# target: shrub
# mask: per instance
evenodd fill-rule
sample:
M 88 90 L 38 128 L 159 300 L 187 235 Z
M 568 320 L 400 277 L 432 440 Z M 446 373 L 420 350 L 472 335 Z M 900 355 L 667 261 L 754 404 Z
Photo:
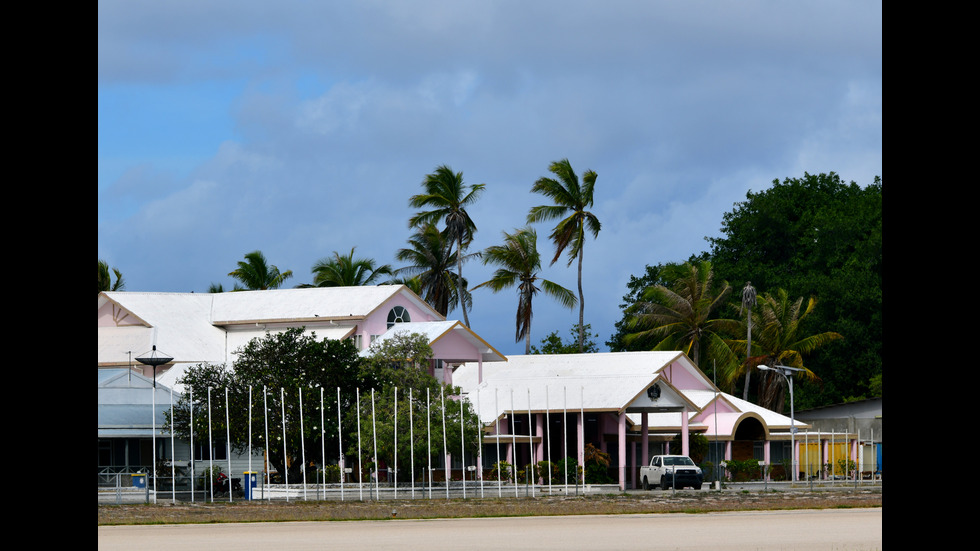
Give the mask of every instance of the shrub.
M 333 464 L 327 464 L 321 471 L 322 474 L 326 483 L 335 483 L 340 482 L 340 469 L 339 465 Z
M 748 459 L 744 460 L 726 460 L 726 469 L 731 474 L 733 481 L 746 481 L 761 478 L 761 474 L 758 460 L 754 459 Z
M 498 461 L 492 465 L 489 476 L 489 480 L 510 480 L 513 467 L 509 462 L 503 461 Z
M 543 484 L 547 484 L 556 482 L 557 468 L 556 464 L 548 461 L 541 461 L 536 464 L 535 474 L 542 482 Z
M 567 457 L 560 460 L 557 464 L 556 478 L 562 483 L 574 484 L 576 480 L 576 473 L 578 473 L 580 469 L 576 459 L 571 457 Z

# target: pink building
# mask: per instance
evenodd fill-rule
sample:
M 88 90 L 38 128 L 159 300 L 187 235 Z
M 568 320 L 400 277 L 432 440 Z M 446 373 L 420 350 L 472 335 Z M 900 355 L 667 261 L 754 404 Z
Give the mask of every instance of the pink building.
M 559 355 L 504 356 L 463 324 L 443 317 L 404 285 L 205 293 L 102 292 L 98 296 L 99 369 L 131 368 L 152 379 L 154 372 L 134 360 L 154 347 L 174 360 L 156 369 L 156 381 L 178 392 L 183 390 L 177 382 L 187 367 L 205 362 L 232 364 L 237 350 L 253 338 L 296 327 L 315 332 L 318 338 L 352 339 L 363 354 L 371 343 L 404 331 L 426 335 L 434 353 L 428 372 L 444 383 L 458 385 L 477 410 L 486 432 L 479 458 L 463 458 L 460 467 L 481 465 L 481 473 L 500 458 L 518 466 L 573 457 L 582 465 L 587 443 L 612 456 L 610 474 L 622 489 L 636 486 L 638 468 L 652 455 L 665 453 L 688 454 L 690 432 L 706 435 L 710 449 L 704 460 L 758 459 L 770 465 L 803 465 L 802 457 L 826 455 L 820 435 L 808 442 L 804 434 L 810 427 L 796 419 L 796 449 L 790 449 L 790 419 L 720 391 L 682 352 L 637 352 Z M 835 434 L 836 441 L 852 448 L 853 435 Z M 100 417 L 100 459 L 103 442 Z M 680 446 L 671 442 L 680 434 Z
M 499 458 L 518 467 L 545 460 L 555 463 L 567 456 L 584 465 L 585 444 L 591 444 L 611 456 L 610 474 L 620 488 L 637 487 L 638 470 L 653 454 L 689 454 L 689 433 L 705 434 L 710 445 L 705 461 L 756 459 L 773 466 L 790 465 L 790 418 L 722 392 L 683 353 L 661 351 L 558 355 L 509 356 L 507 362 L 481 366 L 466 363 L 457 370 L 454 380 L 472 403 L 479 405 L 479 415 L 488 433 L 483 450 L 483 465 L 490 465 Z M 796 465 L 801 465 L 800 445 L 809 426 L 797 420 Z M 672 441 L 680 434 L 680 448 Z

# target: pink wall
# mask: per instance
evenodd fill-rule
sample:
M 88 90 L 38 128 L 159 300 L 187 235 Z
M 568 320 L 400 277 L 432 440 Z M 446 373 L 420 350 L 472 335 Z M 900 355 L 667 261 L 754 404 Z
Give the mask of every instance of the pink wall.
M 389 312 L 397 305 L 405 307 L 408 311 L 412 322 L 441 321 L 441 317 L 435 315 L 429 311 L 420 309 L 411 301 L 401 294 L 397 294 L 378 308 L 363 321 L 358 326 L 357 334 L 362 335 L 363 348 L 367 348 L 370 344 L 370 336 L 384 334 L 387 330 L 387 320 Z
M 434 358 L 450 361 L 472 361 L 479 360 L 481 356 L 474 346 L 466 340 L 460 335 L 455 332 L 450 332 L 437 340 L 433 346 Z
M 98 311 L 98 327 L 114 327 L 118 325 L 113 318 L 114 313 L 113 309 L 121 310 L 111 302 L 106 302 Z M 124 313 L 116 315 L 126 316 L 118 322 L 120 326 L 133 325 L 141 325 L 141 322 L 134 316 Z
M 692 389 L 706 389 L 710 388 L 703 381 L 696 377 L 684 367 L 675 362 L 667 366 L 663 371 L 672 385 L 679 389 L 689 390 Z

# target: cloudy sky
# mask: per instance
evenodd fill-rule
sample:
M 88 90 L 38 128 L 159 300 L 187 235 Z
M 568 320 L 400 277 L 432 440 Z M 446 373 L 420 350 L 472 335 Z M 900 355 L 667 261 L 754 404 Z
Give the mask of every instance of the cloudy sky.
M 581 1 L 439 0 L 334 2 L 236 0 L 144 2 L 107 0 L 98 2 L 98 255 L 122 272 L 129 291 L 207 292 L 211 283 L 234 286 L 228 274 L 249 251 L 261 250 L 272 264 L 295 273 L 288 286 L 312 282 L 311 266 L 319 259 L 357 247 L 356 254 L 399 266 L 394 256 L 410 236 L 408 200 L 426 175 L 443 163 L 462 173 L 467 184 L 486 183 L 486 192 L 470 210 L 478 229 L 473 251 L 501 242 L 501 233 L 524 226 L 529 208 L 548 202 L 529 191 L 551 162 L 566 157 L 579 174 L 590 168 L 598 173 L 593 211 L 603 224 L 600 235 L 586 244 L 584 270 L 586 317 L 604 345 L 613 329 L 630 274 L 642 274 L 645 265 L 685 259 L 708 248 L 704 237 L 719 235 L 721 217 L 749 192 L 765 190 L 776 179 L 833 171 L 864 186 L 882 173 L 882 10 L 881 1 Z M 523 353 L 523 343 L 514 343 L 516 292 L 475 291 L 471 327 L 504 354 Z M 565 337 L 578 316 L 542 296 L 535 303 L 532 344 L 556 329 Z M 575 290 L 577 273 L 563 262 L 548 266 L 554 248 L 547 238 L 553 224 L 536 225 L 545 266 L 541 275 Z M 487 280 L 492 269 L 475 262 L 463 267 L 471 285 Z

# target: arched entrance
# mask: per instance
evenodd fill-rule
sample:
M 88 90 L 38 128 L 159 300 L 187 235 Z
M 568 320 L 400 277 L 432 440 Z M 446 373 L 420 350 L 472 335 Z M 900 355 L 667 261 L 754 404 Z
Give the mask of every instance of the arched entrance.
M 757 457 L 755 452 L 757 445 L 761 447 L 767 437 L 765 427 L 760 419 L 750 416 L 740 420 L 735 430 L 732 444 L 731 459 L 735 460 L 762 459 Z

